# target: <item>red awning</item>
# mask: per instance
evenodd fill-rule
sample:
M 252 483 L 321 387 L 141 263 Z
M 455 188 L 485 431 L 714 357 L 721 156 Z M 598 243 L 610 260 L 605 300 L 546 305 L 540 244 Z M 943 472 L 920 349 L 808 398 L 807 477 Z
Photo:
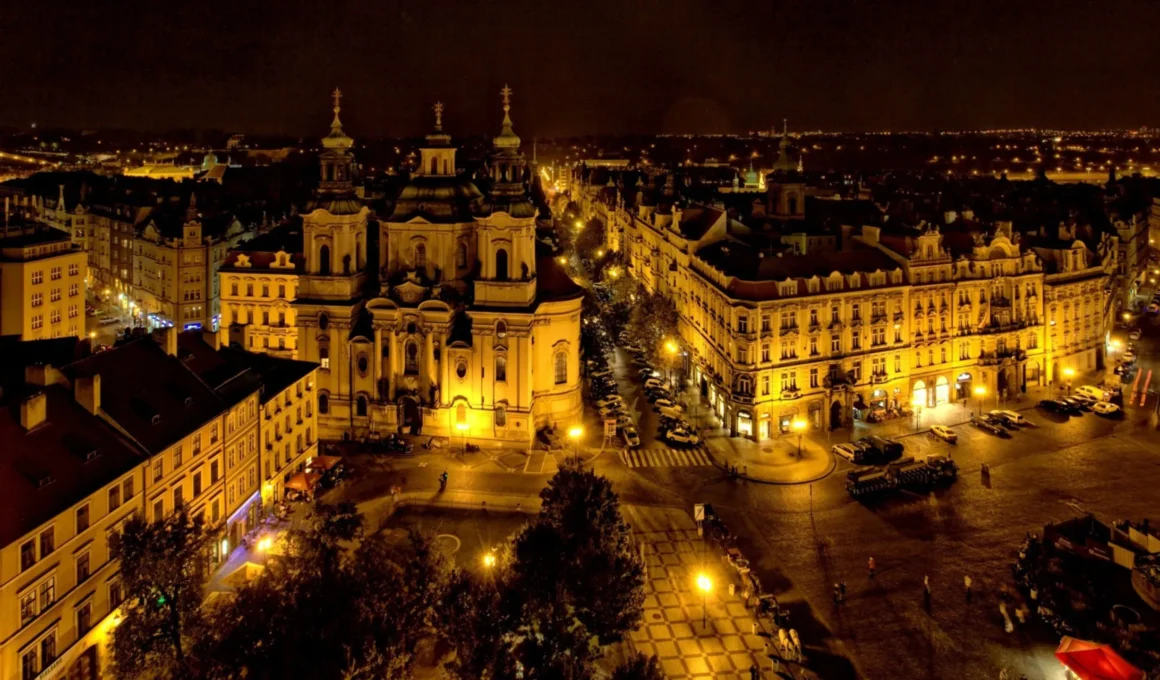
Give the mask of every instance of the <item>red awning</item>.
M 312 492 L 321 479 L 321 475 L 315 473 L 299 472 L 294 475 L 286 484 L 286 489 L 292 489 L 303 492 Z
M 1123 659 L 1117 652 L 1108 645 L 1080 640 L 1065 636 L 1055 654 L 1062 664 L 1083 680 L 1143 680 L 1144 672 Z
M 320 471 L 326 471 L 336 466 L 342 462 L 342 457 L 325 455 L 319 455 L 312 460 L 308 466 L 308 468 Z

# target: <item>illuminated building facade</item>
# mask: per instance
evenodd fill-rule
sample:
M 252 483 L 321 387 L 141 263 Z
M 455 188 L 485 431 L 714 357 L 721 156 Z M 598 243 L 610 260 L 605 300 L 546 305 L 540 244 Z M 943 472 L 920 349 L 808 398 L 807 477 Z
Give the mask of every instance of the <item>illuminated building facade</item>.
M 756 213 L 772 219 L 779 229 L 769 233 L 732 219 L 724 209 L 682 202 L 669 188 L 647 196 L 638 184 L 635 201 L 618 191 L 589 192 L 584 210 L 607 220 L 608 247 L 618 246 L 627 259 L 627 270 L 645 289 L 671 298 L 676 306 L 687 371 L 717 415 L 735 435 L 761 440 L 789 432 L 795 419 L 805 419 L 811 428 L 837 427 L 878 408 L 907 407 L 927 408 L 982 397 L 993 401 L 1038 385 L 1059 384 L 1107 365 L 1108 337 L 1115 311 L 1111 291 L 1118 258 L 1117 237 L 1107 234 L 1084 238 L 1062 226 L 1058 236 L 1021 235 L 1006 221 L 986 226 L 948 212 L 942 224 L 911 227 L 847 226 L 840 235 L 811 226 L 804 209 L 809 188 L 796 170 L 783 169 L 767 177 L 767 200 Z
M 85 329 L 86 257 L 84 252 L 75 246 L 68 233 L 54 228 L 29 225 L 23 228 L 12 227 L 0 240 L 0 335 L 16 335 L 29 340 L 83 335 Z
M 299 359 L 319 363 L 318 416 L 322 437 L 358 436 L 369 431 L 409 431 L 435 435 L 528 443 L 541 426 L 570 424 L 581 417 L 579 342 L 581 290 L 535 240 L 536 209 L 529 196 L 527 169 L 510 117 L 510 90 L 504 89 L 504 121 L 489 158 L 486 194 L 456 168 L 456 149 L 441 125 L 442 105 L 436 105 L 436 126 L 421 149 L 418 169 L 395 201 L 393 213 L 378 223 L 378 272 L 368 271 L 368 211 L 356 200 L 351 175 L 353 171 L 352 140 L 341 130 L 337 97 L 331 133 L 323 139 L 322 180 L 317 197 L 303 217 L 305 268 L 294 305 L 299 329 Z
M 298 332 L 296 325 L 296 311 L 292 303 L 298 292 L 298 280 L 305 261 L 302 252 L 302 230 L 298 227 L 282 227 L 238 246 L 230 251 L 219 273 L 221 296 L 221 322 L 219 327 L 223 343 L 253 352 L 259 352 L 286 358 L 297 358 Z

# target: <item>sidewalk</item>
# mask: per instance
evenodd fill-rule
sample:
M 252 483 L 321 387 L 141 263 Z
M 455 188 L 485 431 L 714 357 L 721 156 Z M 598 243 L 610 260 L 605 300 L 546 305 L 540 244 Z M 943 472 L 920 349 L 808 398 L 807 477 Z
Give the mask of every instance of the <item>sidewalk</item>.
M 834 469 L 837 463 L 828 448 L 807 435 L 801 438 L 800 456 L 797 436 L 788 436 L 757 442 L 742 437 L 711 436 L 704 441 L 716 465 L 728 471 L 732 467 L 736 467 L 740 478 L 770 484 L 802 484 L 816 481 L 828 476 Z

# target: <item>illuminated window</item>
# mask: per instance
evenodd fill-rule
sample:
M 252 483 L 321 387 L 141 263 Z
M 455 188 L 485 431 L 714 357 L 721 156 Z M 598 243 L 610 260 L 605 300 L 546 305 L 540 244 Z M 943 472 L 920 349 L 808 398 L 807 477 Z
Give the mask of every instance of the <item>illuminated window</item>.
M 567 356 L 564 352 L 560 352 L 555 355 L 554 364 L 554 381 L 557 385 L 567 383 Z
M 503 355 L 497 355 L 495 362 L 495 380 L 498 382 L 506 382 L 506 357 Z
M 426 267 L 426 251 L 424 243 L 415 244 L 413 258 L 415 269 L 421 269 Z

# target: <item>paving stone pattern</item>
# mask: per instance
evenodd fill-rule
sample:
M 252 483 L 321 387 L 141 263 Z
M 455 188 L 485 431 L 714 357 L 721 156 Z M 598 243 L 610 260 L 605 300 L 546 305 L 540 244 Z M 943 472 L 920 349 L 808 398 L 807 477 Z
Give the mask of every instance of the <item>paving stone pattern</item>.
M 768 673 L 769 662 L 764 651 L 768 638 L 753 634 L 754 617 L 738 595 L 729 595 L 726 584 L 717 584 L 707 598 L 708 625 L 702 627 L 703 595 L 696 588 L 696 577 L 703 568 L 719 572 L 720 557 L 713 551 L 707 551 L 696 530 L 669 530 L 634 534 L 643 547 L 647 568 L 643 625 L 630 636 L 637 650 L 647 655 L 657 654 L 667 678 L 699 678 L 748 679 L 750 666 L 756 665 Z

